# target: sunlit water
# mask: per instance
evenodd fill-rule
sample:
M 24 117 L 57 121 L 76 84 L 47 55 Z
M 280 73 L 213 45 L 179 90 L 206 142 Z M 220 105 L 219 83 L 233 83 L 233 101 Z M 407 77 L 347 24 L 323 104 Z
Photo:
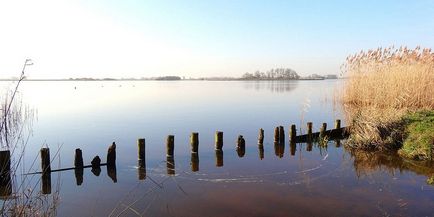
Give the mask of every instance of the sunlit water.
M 273 128 L 280 125 L 284 126 L 287 134 L 289 125 L 296 124 L 299 133 L 305 131 L 306 121 L 314 122 L 314 131 L 318 131 L 321 123 L 325 122 L 332 126 L 335 119 L 343 119 L 341 109 L 333 103 L 334 92 L 341 84 L 337 79 L 323 81 L 248 82 L 238 81 L 150 81 L 122 82 L 118 81 L 102 82 L 24 82 L 20 88 L 24 104 L 37 110 L 37 118 L 32 125 L 33 132 L 26 151 L 26 166 L 37 158 L 37 163 L 31 171 L 40 171 L 37 153 L 42 146 L 50 146 L 53 169 L 73 166 L 74 149 L 81 148 L 86 166 L 96 154 L 105 161 L 108 146 L 115 140 L 117 147 L 116 177 L 109 177 L 106 167 L 102 167 L 101 175 L 96 176 L 88 169 L 84 169 L 83 181 L 79 186 L 73 170 L 52 174 L 52 192 L 59 183 L 60 202 L 56 209 L 59 216 L 219 216 L 433 216 L 434 200 L 434 187 L 426 184 L 426 179 L 434 173 L 433 166 L 401 159 L 395 156 L 351 153 L 343 148 L 345 141 L 330 141 L 327 147 L 321 148 L 314 144 L 311 152 L 308 144 L 298 144 L 291 147 L 287 142 L 283 149 L 276 150 L 273 141 Z M 137 138 L 146 138 L 146 174 L 137 169 Z M 175 135 L 175 149 L 174 162 L 166 161 L 165 139 L 168 134 Z M 189 134 L 198 131 L 200 140 L 198 160 L 190 155 Z M 224 132 L 223 156 L 217 155 L 214 149 L 214 134 L 217 129 Z M 240 158 L 235 149 L 237 135 L 243 135 L 246 140 L 246 153 Z M 258 128 L 265 129 L 264 153 L 262 158 L 257 143 Z

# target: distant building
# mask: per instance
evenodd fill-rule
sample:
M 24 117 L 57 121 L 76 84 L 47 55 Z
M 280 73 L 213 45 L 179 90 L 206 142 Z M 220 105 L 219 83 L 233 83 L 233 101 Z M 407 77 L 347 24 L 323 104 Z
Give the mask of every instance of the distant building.
M 327 74 L 329 75 L 325 75 L 325 79 L 338 79 L 337 75 L 333 74 Z

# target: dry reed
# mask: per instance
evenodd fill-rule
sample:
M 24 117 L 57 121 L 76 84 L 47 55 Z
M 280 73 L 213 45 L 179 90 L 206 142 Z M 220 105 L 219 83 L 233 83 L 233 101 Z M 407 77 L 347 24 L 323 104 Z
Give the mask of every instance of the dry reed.
M 434 53 L 429 49 L 422 49 L 418 47 L 411 49 L 404 47 L 397 48 L 391 47 L 388 48 L 379 48 L 375 50 L 363 51 L 354 55 L 349 56 L 342 67 L 345 78 L 347 76 L 342 96 L 342 100 L 346 113 L 347 123 L 351 123 L 352 140 L 355 147 L 360 148 L 388 149 L 400 144 L 395 143 L 403 138 L 397 124 L 406 112 L 425 110 L 434 110 Z

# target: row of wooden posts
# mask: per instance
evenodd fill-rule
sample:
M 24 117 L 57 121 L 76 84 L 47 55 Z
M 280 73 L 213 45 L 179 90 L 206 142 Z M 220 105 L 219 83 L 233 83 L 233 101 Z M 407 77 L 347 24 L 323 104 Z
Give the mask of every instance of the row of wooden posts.
M 50 163 L 50 153 L 49 148 L 43 148 L 40 150 L 41 164 L 41 171 L 33 174 L 42 174 L 42 191 L 45 195 L 51 193 L 51 173 L 68 170 L 75 170 L 77 185 L 81 185 L 83 181 L 83 173 L 84 168 L 92 168 L 92 172 L 99 177 L 101 171 L 100 166 L 107 166 L 107 172 L 109 177 L 115 182 L 117 181 L 116 174 L 116 145 L 114 141 L 111 146 L 109 146 L 107 154 L 106 163 L 101 163 L 100 156 L 95 156 L 92 160 L 90 165 L 84 166 L 82 150 L 78 148 L 75 150 L 74 167 L 52 170 Z M 345 128 L 341 128 L 341 122 L 339 119 L 335 121 L 335 127 L 331 130 L 327 130 L 327 124 L 323 123 L 318 133 L 313 133 L 312 126 L 312 122 L 307 122 L 307 134 L 298 136 L 296 135 L 296 125 L 291 125 L 289 133 L 289 139 L 291 146 L 291 154 L 295 154 L 295 144 L 298 142 L 307 142 L 311 144 L 312 141 L 323 141 L 326 137 L 331 139 L 344 136 L 345 132 Z M 10 185 L 11 181 L 10 164 L 10 150 L 5 151 L 0 151 L 0 164 L 1 168 L 0 175 L 0 190 L 1 195 L 10 195 L 11 191 Z M 171 175 L 175 174 L 174 151 L 175 140 L 174 135 L 168 135 L 166 142 L 166 151 L 167 173 Z M 199 171 L 199 158 L 198 154 L 199 142 L 199 132 L 192 132 L 190 137 L 191 153 L 191 161 L 192 171 Z M 145 139 L 141 138 L 137 140 L 138 148 L 138 164 L 139 180 L 146 179 L 145 146 Z M 274 129 L 274 137 L 275 151 L 277 156 L 282 157 L 285 140 L 284 126 L 279 126 Z M 217 168 L 223 166 L 223 132 L 216 130 L 215 137 L 216 163 Z M 243 157 L 245 153 L 245 138 L 240 134 L 237 139 L 237 146 L 236 147 L 239 157 Z M 258 134 L 258 143 L 260 152 L 259 155 L 262 160 L 264 156 L 264 150 L 263 146 L 264 138 L 264 131 L 261 127 Z M 311 152 L 311 147 L 306 149 Z

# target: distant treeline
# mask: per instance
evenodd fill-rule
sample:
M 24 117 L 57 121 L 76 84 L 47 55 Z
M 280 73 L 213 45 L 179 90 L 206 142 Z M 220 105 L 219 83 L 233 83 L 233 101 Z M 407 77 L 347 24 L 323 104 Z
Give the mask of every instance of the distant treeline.
M 275 68 L 277 69 L 272 69 L 265 72 L 257 71 L 253 73 L 248 73 L 248 72 L 242 75 L 241 79 L 246 80 L 295 80 L 300 78 L 300 77 L 296 72 L 296 71 L 289 68 Z
M 177 76 L 162 76 L 164 77 L 158 77 L 154 79 L 156 80 L 181 80 L 181 77 Z

